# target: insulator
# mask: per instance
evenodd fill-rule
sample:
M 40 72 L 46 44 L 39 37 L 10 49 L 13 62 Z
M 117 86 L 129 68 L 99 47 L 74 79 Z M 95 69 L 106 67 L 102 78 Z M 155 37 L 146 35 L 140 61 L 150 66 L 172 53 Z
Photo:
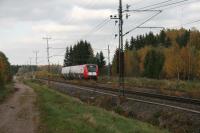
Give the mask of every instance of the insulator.
M 115 25 L 119 22 L 116 20 L 115 23 Z

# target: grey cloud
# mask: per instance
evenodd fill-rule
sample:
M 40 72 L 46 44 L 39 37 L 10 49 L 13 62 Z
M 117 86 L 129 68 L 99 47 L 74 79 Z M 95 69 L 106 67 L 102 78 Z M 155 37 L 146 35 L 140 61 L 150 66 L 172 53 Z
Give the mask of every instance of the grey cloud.
M 54 47 L 63 47 L 67 45 L 71 45 L 75 42 L 80 39 L 87 39 L 91 42 L 94 47 L 99 48 L 106 48 L 108 44 L 111 44 L 111 48 L 115 49 L 117 45 L 117 39 L 114 39 L 114 34 L 117 33 L 117 28 L 112 20 L 105 26 L 100 30 L 96 32 L 93 31 L 91 32 L 92 29 L 106 18 L 107 18 L 113 13 L 117 13 L 118 4 L 118 0 L 0 0 L 0 34 L 2 39 L 0 41 L 0 48 L 5 51 L 10 58 L 11 62 L 15 64 L 25 62 L 29 56 L 33 56 L 32 50 L 37 49 L 41 49 L 41 56 L 46 57 L 45 48 L 45 42 L 41 39 L 44 35 L 48 34 L 53 38 L 65 38 L 65 41 L 57 41 L 51 40 L 50 44 Z M 145 24 L 145 26 L 172 26 L 183 23 L 191 21 L 196 19 L 200 19 L 199 11 L 200 11 L 199 7 L 200 3 L 195 3 L 193 4 L 187 4 L 182 7 L 176 7 L 172 9 L 168 9 L 158 16 L 151 21 Z M 147 13 L 139 14 L 134 12 L 129 19 L 125 21 L 124 31 L 127 31 L 135 26 L 136 26 L 152 15 L 153 14 Z M 162 0 L 124 0 L 124 8 L 126 3 L 132 5 L 131 8 L 135 9 L 159 2 Z M 124 38 L 129 39 L 131 35 L 142 34 L 149 31 L 149 29 L 145 30 L 139 29 Z M 20 38 L 16 39 L 17 31 L 20 30 Z M 21 49 L 26 50 L 26 56 L 23 56 Z M 192 25 L 188 25 L 185 27 L 198 26 L 200 25 L 194 24 Z M 9 37 L 14 38 L 13 40 L 5 39 Z M 20 39 L 23 40 L 23 38 L 28 41 L 19 41 Z M 5 28 L 7 33 L 5 36 L 4 32 Z M 51 60 L 57 63 L 56 59 Z M 86 34 L 91 34 L 88 36 L 83 36 Z M 160 30 L 152 30 L 157 32 Z M 199 1 L 197 0 L 189 0 L 192 1 Z M 62 59 L 59 59 L 61 64 Z M 75 11 L 74 9 L 79 10 L 80 11 Z M 11 48 L 14 44 L 15 47 Z M 46 63 L 44 60 L 43 64 Z

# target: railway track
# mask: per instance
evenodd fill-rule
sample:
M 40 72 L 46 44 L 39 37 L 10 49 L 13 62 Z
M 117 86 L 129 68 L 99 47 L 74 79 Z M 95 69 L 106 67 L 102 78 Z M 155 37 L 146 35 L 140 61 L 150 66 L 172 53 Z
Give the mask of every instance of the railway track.
M 171 108 L 188 112 L 198 114 L 200 115 L 200 109 L 199 111 L 200 105 L 200 100 L 196 99 L 187 98 L 171 96 L 164 95 L 151 93 L 136 91 L 125 90 L 126 95 L 126 99 L 133 101 L 149 104 L 165 107 Z M 112 96 L 117 97 L 119 96 L 119 90 L 118 90 L 111 88 L 98 86 L 88 85 L 78 85 L 74 84 L 64 81 L 51 80 L 52 83 L 67 85 L 67 87 L 71 87 L 79 90 L 98 93 L 99 94 Z M 148 98 L 157 99 L 174 102 L 182 104 L 187 104 L 192 105 L 198 107 L 198 109 L 192 109 L 187 107 L 183 107 L 178 105 L 169 104 L 169 103 L 166 104 L 162 102 L 157 102 L 149 100 L 144 100 L 140 98 L 133 98 L 132 95 Z M 38 79 L 40 80 L 47 81 L 44 79 Z

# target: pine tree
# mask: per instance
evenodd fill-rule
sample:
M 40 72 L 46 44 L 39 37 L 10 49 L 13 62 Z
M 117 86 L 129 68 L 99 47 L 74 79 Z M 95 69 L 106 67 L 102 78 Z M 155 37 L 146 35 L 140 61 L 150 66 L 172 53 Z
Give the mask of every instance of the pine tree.
M 159 38 L 159 43 L 164 44 L 166 40 L 166 34 L 164 30 L 163 29 L 160 33 Z
M 64 62 L 64 67 L 69 66 L 70 66 L 69 59 L 70 55 L 69 57 L 70 54 L 69 51 L 70 53 L 69 48 L 68 46 L 66 49 L 66 50 Z
M 151 78 L 158 78 L 156 79 L 160 78 L 160 75 L 162 71 L 164 64 L 164 60 L 165 60 L 164 56 L 161 52 L 154 50 L 156 49 L 151 49 L 147 54 L 145 58 L 144 65 L 144 70 L 145 68 L 144 74 L 146 77 Z
M 73 48 L 74 47 L 70 46 L 69 51 L 69 66 L 70 66 L 74 65 L 73 58 Z
M 186 46 L 189 41 L 190 37 L 190 31 L 187 31 L 187 30 L 180 36 L 181 35 L 177 36 L 176 41 L 179 45 L 180 47 L 181 48 Z
M 130 45 L 130 49 L 132 50 L 136 50 L 136 41 L 133 36 L 132 38 L 131 36 Z
M 103 68 L 105 66 L 106 62 L 105 63 L 105 58 L 102 51 L 101 50 L 99 57 L 100 55 L 100 68 Z
M 92 47 L 91 48 L 91 44 L 86 41 L 80 40 L 79 42 L 72 47 L 73 46 L 68 47 L 66 50 L 64 62 L 64 66 L 80 65 L 90 63 L 95 63 L 95 60 Z
M 126 40 L 125 45 L 125 51 L 129 50 L 129 42 L 130 41 Z
M 112 63 L 112 73 L 113 75 L 117 75 L 119 72 L 119 49 L 116 49 L 114 57 Z

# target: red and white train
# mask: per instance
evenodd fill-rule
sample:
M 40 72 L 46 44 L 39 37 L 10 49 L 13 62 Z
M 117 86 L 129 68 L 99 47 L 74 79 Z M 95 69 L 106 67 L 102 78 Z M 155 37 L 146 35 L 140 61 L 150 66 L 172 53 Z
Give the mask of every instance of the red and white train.
M 95 64 L 87 64 L 83 65 L 79 65 L 75 66 L 63 67 L 62 70 L 62 75 L 65 77 L 63 78 L 70 79 L 93 79 L 97 80 L 98 79 L 99 69 L 98 71 L 98 66 Z

